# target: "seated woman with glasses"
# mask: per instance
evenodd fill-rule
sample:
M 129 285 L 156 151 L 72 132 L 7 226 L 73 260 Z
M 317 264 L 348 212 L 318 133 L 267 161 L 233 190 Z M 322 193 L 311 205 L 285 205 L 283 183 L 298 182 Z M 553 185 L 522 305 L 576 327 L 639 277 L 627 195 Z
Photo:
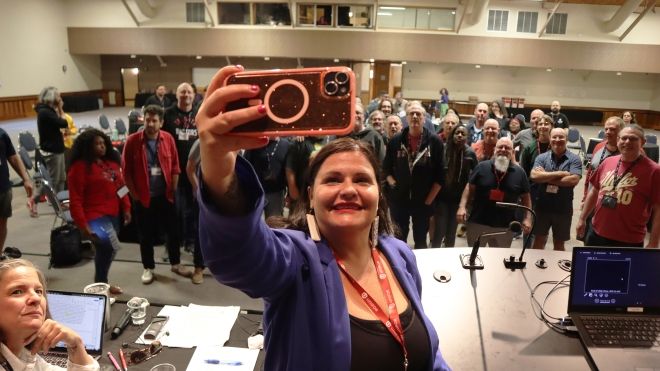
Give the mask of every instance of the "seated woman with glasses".
M 266 354 L 265 370 L 449 370 L 439 351 L 438 335 L 421 306 L 421 279 L 411 248 L 391 235 L 393 229 L 379 179 L 379 165 L 370 146 L 349 138 L 338 139 L 324 146 L 311 161 L 299 205 L 288 218 L 278 222 L 282 229 L 272 229 L 263 221 L 264 193 L 253 170 L 245 160 L 237 156 L 237 150 L 266 146 L 267 138 L 251 138 L 226 135 L 233 127 L 266 116 L 263 104 L 223 113 L 228 103 L 238 99 L 255 97 L 259 89 L 249 85 L 221 86 L 228 76 L 243 69 L 234 66 L 221 69 L 213 79 L 196 119 L 200 139 L 201 168 L 198 200 L 200 204 L 200 240 L 205 262 L 220 282 L 239 289 L 253 297 L 263 297 L 265 302 L 264 322 Z
M 4 259 L 0 263 L 0 370 L 9 371 L 29 370 L 40 371 L 50 371 L 63 370 L 63 368 L 48 363 L 38 355 L 38 352 L 47 352 L 59 342 L 64 342 L 68 350 L 68 364 L 66 370 L 77 371 L 89 371 L 100 370 L 99 364 L 86 351 L 81 337 L 72 330 L 49 318 L 46 296 L 45 280 L 43 274 L 29 261 L 22 259 Z

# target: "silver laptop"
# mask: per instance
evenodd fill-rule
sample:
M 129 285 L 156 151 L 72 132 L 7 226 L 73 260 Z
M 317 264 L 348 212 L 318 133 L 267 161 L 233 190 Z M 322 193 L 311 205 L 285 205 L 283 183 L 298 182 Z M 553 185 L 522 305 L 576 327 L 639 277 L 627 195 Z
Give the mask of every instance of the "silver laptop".
M 103 295 L 57 291 L 50 290 L 47 294 L 48 308 L 51 315 L 52 319 L 72 329 L 80 335 L 82 339 L 88 354 L 97 359 L 102 355 L 102 351 L 104 327 L 104 322 L 107 298 Z M 60 342 L 43 357 L 50 363 L 66 367 L 67 355 L 66 344 Z
M 568 311 L 577 328 L 580 338 L 594 366 L 600 371 L 651 370 L 660 370 L 660 249 L 588 247 L 574 247 L 573 254 Z

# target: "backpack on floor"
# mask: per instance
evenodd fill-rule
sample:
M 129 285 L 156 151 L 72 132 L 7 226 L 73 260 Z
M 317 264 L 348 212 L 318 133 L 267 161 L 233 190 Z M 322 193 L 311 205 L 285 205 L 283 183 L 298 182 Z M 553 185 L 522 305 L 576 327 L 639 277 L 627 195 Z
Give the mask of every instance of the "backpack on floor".
M 82 255 L 81 232 L 75 225 L 67 224 L 52 230 L 50 238 L 50 260 L 49 269 L 52 267 L 64 267 L 74 265 L 81 261 Z

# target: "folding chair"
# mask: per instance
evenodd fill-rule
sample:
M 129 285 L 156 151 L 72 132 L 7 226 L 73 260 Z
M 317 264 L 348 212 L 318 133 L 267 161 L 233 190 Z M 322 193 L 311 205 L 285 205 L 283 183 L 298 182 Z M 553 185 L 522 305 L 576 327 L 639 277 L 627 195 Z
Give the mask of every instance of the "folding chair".
M 647 144 L 648 143 L 653 144 L 657 144 L 657 142 L 658 140 L 656 135 L 652 134 L 646 134 L 645 136 Z
M 126 140 L 127 134 L 127 128 L 124 122 L 121 118 L 117 118 L 115 121 L 115 127 L 117 134 L 117 140 L 122 141 L 122 142 Z
M 99 124 L 101 128 L 101 129 L 105 134 L 109 136 L 112 135 L 112 130 L 110 127 L 110 123 L 106 115 L 105 114 L 101 114 L 100 116 L 99 114 Z
M 571 127 L 569 130 L 567 140 L 568 141 L 567 148 L 572 149 L 578 149 L 578 155 L 583 155 L 581 156 L 586 157 L 586 145 L 584 139 L 580 133 L 579 133 L 578 129 Z
M 59 200 L 57 196 L 52 189 L 51 185 L 48 181 L 44 180 L 42 185 L 42 189 L 47 199 L 53 208 L 55 214 L 55 218 L 51 229 L 56 227 L 58 220 L 60 221 L 60 225 L 70 224 L 74 223 L 70 213 L 68 205 L 69 205 L 69 200 Z

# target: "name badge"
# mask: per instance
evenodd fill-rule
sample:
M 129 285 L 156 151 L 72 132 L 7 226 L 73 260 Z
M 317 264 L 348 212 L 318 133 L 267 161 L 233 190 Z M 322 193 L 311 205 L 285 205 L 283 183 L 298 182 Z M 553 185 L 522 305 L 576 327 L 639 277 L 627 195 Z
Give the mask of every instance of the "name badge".
M 162 169 L 159 167 L 152 167 L 151 166 L 150 171 L 151 176 L 161 176 L 162 174 Z
M 123 198 L 129 191 L 126 185 L 124 185 L 118 189 L 116 193 L 119 198 Z
M 493 201 L 498 202 L 502 202 L 504 199 L 504 192 L 498 189 L 492 189 L 494 190 L 490 190 L 489 197 L 490 200 Z
M 558 185 L 548 184 L 546 188 L 546 192 L 552 194 L 557 194 L 559 189 Z

